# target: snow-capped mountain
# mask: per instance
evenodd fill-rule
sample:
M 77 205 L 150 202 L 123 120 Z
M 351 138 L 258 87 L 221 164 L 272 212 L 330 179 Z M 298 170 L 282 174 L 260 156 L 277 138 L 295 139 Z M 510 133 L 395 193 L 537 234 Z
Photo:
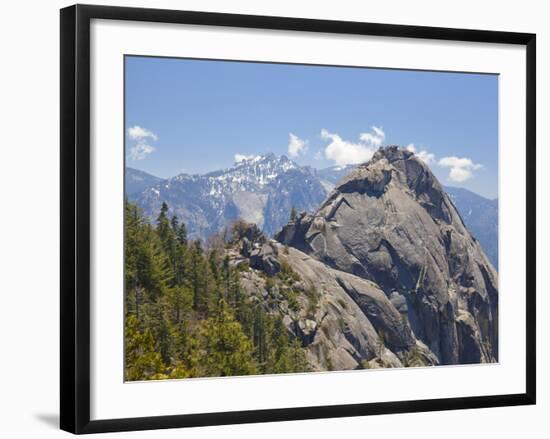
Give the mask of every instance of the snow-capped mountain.
M 143 171 L 126 167 L 125 184 L 125 189 L 126 195 L 130 196 L 138 193 L 162 181 L 162 179 L 158 177 L 154 176 Z
M 181 174 L 153 185 L 136 194 L 127 194 L 130 199 L 138 204 L 151 219 L 157 215 L 163 200 L 169 205 L 171 214 L 175 214 L 187 224 L 190 238 L 205 238 L 227 226 L 238 218 L 257 224 L 267 235 L 271 235 L 284 225 L 288 220 L 292 207 L 300 211 L 313 211 L 326 198 L 327 190 L 314 169 L 300 166 L 285 156 L 278 157 L 273 154 L 251 157 L 240 161 L 230 168 L 201 175 Z M 128 169 L 127 174 L 132 175 L 133 170 Z

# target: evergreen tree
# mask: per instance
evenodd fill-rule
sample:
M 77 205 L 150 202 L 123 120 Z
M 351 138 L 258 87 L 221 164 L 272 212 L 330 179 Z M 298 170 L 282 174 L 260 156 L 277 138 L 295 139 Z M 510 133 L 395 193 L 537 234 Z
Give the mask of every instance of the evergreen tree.
M 150 330 L 140 331 L 137 318 L 133 315 L 129 315 L 126 319 L 125 332 L 125 372 L 126 380 L 144 380 L 165 378 L 165 366 L 159 353 L 155 351 L 153 337 Z
M 178 239 L 181 245 L 187 245 L 187 231 L 185 223 L 182 222 L 179 226 L 176 233 Z
M 197 239 L 192 246 L 190 257 L 190 282 L 193 294 L 193 309 L 196 311 L 206 315 L 208 308 L 208 302 L 206 278 L 208 274 L 208 267 L 205 260 L 201 243 Z
M 200 241 L 188 241 L 185 226 L 175 215 L 168 219 L 168 205 L 163 203 L 154 227 L 143 217 L 140 210 L 133 203 L 125 202 L 125 303 L 126 319 L 125 338 L 126 380 L 139 380 L 209 376 L 244 375 L 254 373 L 275 373 L 308 371 L 304 350 L 297 339 L 290 335 L 280 316 L 270 314 L 265 307 L 243 291 L 240 281 L 243 270 L 247 270 L 247 264 L 232 265 L 221 235 L 210 240 L 205 249 Z M 288 296 L 288 284 L 300 279 L 290 266 L 283 264 L 280 274 L 275 278 L 268 278 L 273 285 L 281 281 Z M 313 304 L 312 294 L 307 295 Z
M 171 219 L 171 224 L 172 230 L 177 236 L 177 232 L 179 229 L 179 221 L 177 215 L 173 215 Z
M 258 304 L 254 311 L 253 337 L 253 341 L 256 351 L 255 351 L 257 360 L 260 365 L 263 366 L 267 359 L 268 355 L 269 345 L 268 341 L 268 337 L 265 330 L 266 328 L 266 314 L 262 306 Z
M 171 276 L 171 272 L 168 259 L 162 250 L 161 244 L 150 225 L 145 222 L 136 206 L 127 203 L 125 219 L 125 282 L 127 311 L 140 316 L 140 308 L 144 303 L 154 301 L 161 297 Z
M 172 236 L 172 231 L 170 223 L 168 219 L 168 212 L 169 208 L 166 202 L 163 202 L 161 206 L 160 212 L 158 216 L 156 221 L 157 225 L 157 231 L 162 243 L 167 248 L 169 248 L 170 240 Z
M 139 318 L 139 307 L 143 293 L 139 284 L 138 273 L 138 268 L 140 256 L 140 248 L 141 228 L 142 226 L 140 214 L 136 206 L 125 201 L 125 272 L 126 311 L 135 313 Z
M 254 350 L 253 346 L 242 330 L 241 326 L 234 318 L 228 308 L 227 304 L 221 301 L 219 315 L 206 320 L 202 334 L 205 340 L 205 353 L 206 351 L 205 365 L 207 372 L 210 376 L 223 376 L 246 375 L 257 373 L 257 366 L 253 356 Z

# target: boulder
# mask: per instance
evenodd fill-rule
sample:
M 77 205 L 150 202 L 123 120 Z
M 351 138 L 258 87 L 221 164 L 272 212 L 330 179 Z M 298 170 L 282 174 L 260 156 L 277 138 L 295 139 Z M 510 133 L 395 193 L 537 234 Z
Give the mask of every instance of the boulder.
M 270 276 L 273 276 L 279 272 L 281 267 L 280 263 L 274 250 L 271 244 L 267 243 L 258 248 L 253 249 L 250 253 L 249 259 L 251 267 L 256 269 L 261 270 Z

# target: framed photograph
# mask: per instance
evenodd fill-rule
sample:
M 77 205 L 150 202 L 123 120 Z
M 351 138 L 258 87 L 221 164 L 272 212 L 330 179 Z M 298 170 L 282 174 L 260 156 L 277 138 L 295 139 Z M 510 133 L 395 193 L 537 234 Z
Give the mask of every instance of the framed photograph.
M 535 404 L 535 34 L 165 10 L 76 5 L 61 11 L 61 428 L 74 433 L 86 433 Z

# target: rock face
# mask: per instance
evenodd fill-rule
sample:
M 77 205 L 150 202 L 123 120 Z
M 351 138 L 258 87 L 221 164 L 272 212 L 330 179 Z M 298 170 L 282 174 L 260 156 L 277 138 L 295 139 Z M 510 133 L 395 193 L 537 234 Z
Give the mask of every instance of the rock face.
M 353 169 L 338 185 L 315 214 L 302 215 L 285 226 L 274 238 L 281 243 L 298 250 L 333 270 L 332 275 L 346 296 L 351 299 L 371 325 L 387 334 L 383 344 L 394 354 L 417 343 L 425 345 L 440 364 L 460 364 L 498 361 L 498 280 L 496 272 L 478 243 L 467 230 L 455 207 L 429 168 L 409 151 L 394 146 L 379 149 L 370 161 Z M 400 326 L 391 315 L 400 316 Z M 377 295 L 366 293 L 377 290 Z
M 490 199 L 473 192 L 464 188 L 457 187 L 445 186 L 443 188 L 454 204 L 468 229 L 479 242 L 494 268 L 498 270 L 498 199 Z M 330 193 L 337 183 L 358 165 L 346 165 L 344 166 L 334 166 L 318 170 L 317 172 Z
M 377 285 L 370 281 L 332 268 L 294 248 L 288 248 L 277 242 L 261 240 L 252 243 L 253 251 L 249 251 L 250 246 L 242 241 L 239 255 L 233 255 L 233 263 L 239 263 L 238 258 L 247 256 L 252 270 L 242 271 L 241 284 L 245 291 L 264 305 L 269 312 L 281 315 L 288 331 L 300 339 L 305 348 L 308 361 L 313 370 L 343 370 L 367 368 L 435 365 L 439 363 L 436 357 L 414 334 L 403 315 Z M 289 283 L 271 282 L 270 288 L 264 274 L 267 261 L 277 260 L 279 269 L 273 275 L 280 272 L 281 266 L 291 267 L 297 278 Z M 297 295 L 296 300 L 299 305 L 292 310 L 285 298 L 285 287 Z

